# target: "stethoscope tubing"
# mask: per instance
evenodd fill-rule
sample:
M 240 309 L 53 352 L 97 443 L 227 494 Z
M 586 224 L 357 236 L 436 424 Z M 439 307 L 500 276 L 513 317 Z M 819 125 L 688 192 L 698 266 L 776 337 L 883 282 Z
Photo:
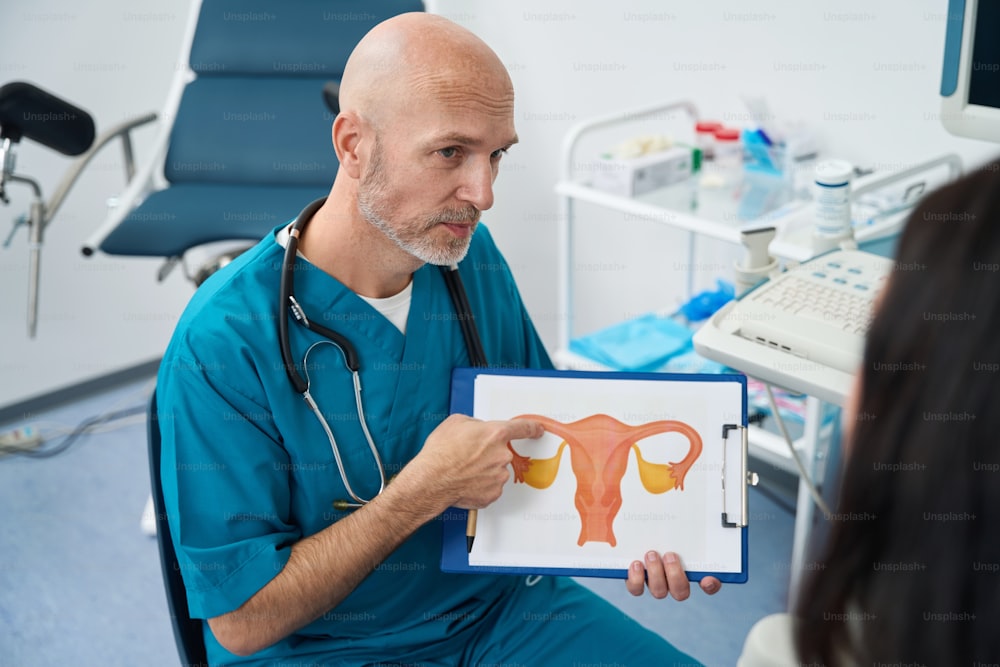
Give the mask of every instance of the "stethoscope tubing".
M 283 364 L 294 390 L 301 395 L 319 422 L 330 443 L 339 474 L 347 492 L 354 502 L 339 500 L 333 504 L 338 509 L 351 509 L 360 507 L 371 501 L 356 494 L 351 485 L 333 432 L 311 394 L 307 358 L 315 347 L 325 344 L 334 345 L 342 354 L 345 364 L 352 376 L 359 421 L 380 476 L 380 486 L 376 496 L 384 490 L 386 483 L 385 468 L 366 422 L 361 395 L 360 362 L 356 349 L 346 337 L 309 319 L 294 296 L 294 271 L 299 237 L 306 224 L 326 201 L 325 197 L 313 201 L 303 209 L 292 224 L 281 270 L 278 327 L 279 346 Z M 440 267 L 460 325 L 472 365 L 484 368 L 487 364 L 484 350 L 457 264 Z M 326 338 L 310 345 L 303 360 L 303 377 L 292 354 L 289 327 L 289 316 L 311 331 Z

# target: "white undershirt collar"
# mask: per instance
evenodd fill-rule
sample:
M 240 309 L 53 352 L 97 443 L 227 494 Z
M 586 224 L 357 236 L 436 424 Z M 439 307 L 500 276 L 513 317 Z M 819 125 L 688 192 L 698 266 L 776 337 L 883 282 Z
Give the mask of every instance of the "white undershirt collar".
M 413 279 L 411 279 L 405 288 L 397 294 L 383 298 L 375 298 L 358 295 L 393 324 L 405 335 L 409 309 L 412 298 Z M 278 231 L 275 238 L 277 242 L 282 248 L 286 248 L 290 235 L 291 223 Z M 306 261 L 310 261 L 300 253 L 296 255 Z

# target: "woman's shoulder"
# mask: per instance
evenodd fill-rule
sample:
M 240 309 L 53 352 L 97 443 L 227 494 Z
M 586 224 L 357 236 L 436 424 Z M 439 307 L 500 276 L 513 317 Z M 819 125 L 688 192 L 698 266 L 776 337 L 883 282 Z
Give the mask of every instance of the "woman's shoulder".
M 756 622 L 746 637 L 742 651 L 737 663 L 737 667 L 799 667 L 800 663 L 794 650 L 793 629 L 793 617 L 786 613 L 768 615 Z

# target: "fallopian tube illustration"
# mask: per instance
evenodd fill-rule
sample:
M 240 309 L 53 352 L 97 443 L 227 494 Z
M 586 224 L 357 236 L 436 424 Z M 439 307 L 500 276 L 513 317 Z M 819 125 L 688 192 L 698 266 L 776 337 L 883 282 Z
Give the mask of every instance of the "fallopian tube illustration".
M 563 439 L 555 455 L 547 459 L 534 459 L 520 454 L 509 444 L 514 457 L 512 463 L 515 483 L 525 483 L 537 489 L 543 489 L 551 485 L 556 477 L 563 449 L 569 444 L 573 471 L 577 481 L 575 503 L 582 522 L 578 545 L 591 541 L 609 543 L 613 548 L 618 543 L 611 526 L 622 504 L 620 484 L 626 469 L 630 450 L 635 450 L 641 483 L 648 492 L 658 494 L 674 489 L 683 490 L 684 477 L 702 451 L 702 439 L 696 430 L 684 422 L 673 420 L 662 420 L 634 426 L 625 424 L 608 415 L 598 414 L 567 424 L 540 415 L 526 414 L 518 417 L 539 421 L 545 429 Z M 689 440 L 690 446 L 687 454 L 681 461 L 667 464 L 652 463 L 643 459 L 636 443 L 645 438 L 665 432 L 679 432 Z

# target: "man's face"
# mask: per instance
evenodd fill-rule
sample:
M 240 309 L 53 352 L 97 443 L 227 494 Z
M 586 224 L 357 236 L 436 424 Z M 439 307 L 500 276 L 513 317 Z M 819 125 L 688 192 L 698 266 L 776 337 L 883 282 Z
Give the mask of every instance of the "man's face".
M 489 209 L 493 203 L 492 189 L 502 156 L 517 139 L 514 131 L 512 98 L 497 102 L 479 93 L 469 100 L 451 90 L 445 102 L 440 96 L 426 95 L 422 105 L 410 104 L 407 117 L 376 131 L 366 170 L 359 181 L 358 206 L 364 218 L 400 248 L 424 262 L 439 265 L 454 264 L 464 258 L 482 211 Z

